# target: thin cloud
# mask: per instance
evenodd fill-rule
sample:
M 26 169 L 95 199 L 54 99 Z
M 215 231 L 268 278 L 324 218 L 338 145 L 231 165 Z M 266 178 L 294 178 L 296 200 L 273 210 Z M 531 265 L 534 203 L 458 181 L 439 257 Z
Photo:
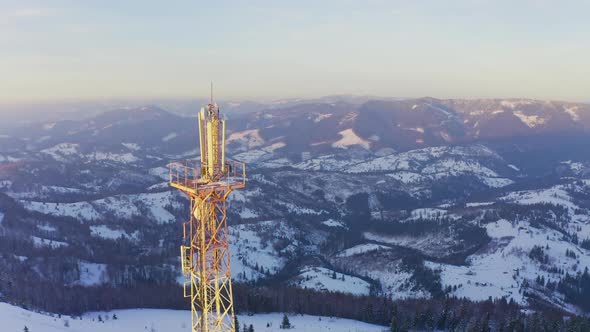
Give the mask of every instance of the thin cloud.
M 39 7 L 22 7 L 20 8 L 16 8 L 10 9 L 0 10 L 0 24 L 6 24 L 17 23 L 23 21 L 34 20 L 34 19 L 50 17 L 55 15 L 55 10 L 49 8 Z

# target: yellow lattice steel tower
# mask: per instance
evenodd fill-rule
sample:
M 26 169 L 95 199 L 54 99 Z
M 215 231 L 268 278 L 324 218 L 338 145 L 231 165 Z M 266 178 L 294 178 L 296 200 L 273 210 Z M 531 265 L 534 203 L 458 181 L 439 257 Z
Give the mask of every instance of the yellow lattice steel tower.
M 245 186 L 245 164 L 225 160 L 225 120 L 221 119 L 219 107 L 212 100 L 198 113 L 198 125 L 200 145 L 200 160 L 174 162 L 170 163 L 170 185 L 180 190 L 190 198 L 191 215 L 189 221 L 183 224 L 183 229 L 185 244 L 181 246 L 181 258 L 182 270 L 187 280 L 184 285 L 184 296 L 191 299 L 192 332 L 237 331 L 239 327 L 234 326 L 234 315 L 226 209 L 226 200 L 231 191 Z

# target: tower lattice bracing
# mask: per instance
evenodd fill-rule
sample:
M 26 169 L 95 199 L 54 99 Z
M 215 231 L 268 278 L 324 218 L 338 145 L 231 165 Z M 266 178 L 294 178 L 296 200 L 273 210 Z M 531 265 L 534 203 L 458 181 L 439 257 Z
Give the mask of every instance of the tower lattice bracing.
M 245 187 L 245 167 L 243 163 L 225 160 L 225 120 L 221 119 L 219 107 L 212 102 L 202 108 L 198 115 L 198 125 L 200 145 L 200 160 L 174 162 L 170 163 L 170 185 L 184 192 L 190 199 L 190 220 L 183 224 L 184 243 L 181 247 L 181 258 L 182 270 L 186 278 L 183 295 L 191 299 L 192 332 L 235 331 L 240 327 L 234 326 L 234 315 L 226 207 L 226 199 L 233 190 Z

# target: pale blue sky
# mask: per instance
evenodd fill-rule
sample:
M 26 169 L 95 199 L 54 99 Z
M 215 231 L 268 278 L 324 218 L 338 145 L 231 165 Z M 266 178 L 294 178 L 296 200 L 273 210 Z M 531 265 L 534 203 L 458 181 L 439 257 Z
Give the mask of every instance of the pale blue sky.
M 333 94 L 362 94 L 405 97 L 525 97 L 549 99 L 590 100 L 590 0 L 566 1 L 441 0 L 435 1 L 337 1 L 91 1 L 22 1 L 0 0 L 0 102 L 123 97 L 197 97 L 208 94 L 208 81 L 215 80 L 217 95 L 231 97 L 312 97 Z

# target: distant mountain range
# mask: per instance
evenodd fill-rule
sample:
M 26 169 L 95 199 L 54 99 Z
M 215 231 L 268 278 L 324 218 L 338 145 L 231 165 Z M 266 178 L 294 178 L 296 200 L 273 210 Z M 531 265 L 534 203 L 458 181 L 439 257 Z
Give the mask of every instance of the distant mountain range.
M 481 140 L 559 133 L 586 132 L 590 129 L 590 105 L 559 102 L 550 102 L 530 100 L 440 100 L 429 98 L 395 101 L 370 101 L 360 104 L 354 104 L 338 102 L 332 103 L 301 104 L 285 108 L 258 112 L 247 115 L 245 121 L 239 121 L 239 130 L 243 130 L 256 128 L 256 133 L 266 142 L 284 141 L 291 151 L 313 151 L 323 152 L 331 149 L 352 146 L 362 147 L 374 151 L 385 148 L 392 148 L 400 151 L 431 146 L 469 143 Z
M 249 148 L 277 148 L 277 142 L 285 152 L 297 153 L 308 152 L 312 154 L 350 147 L 358 147 L 374 152 L 384 149 L 403 151 L 424 147 L 466 143 L 515 137 L 555 134 L 587 133 L 590 129 L 590 105 L 581 103 L 553 102 L 523 99 L 441 100 L 430 98 L 402 100 L 369 100 L 359 97 L 351 102 L 343 102 L 342 98 L 334 97 L 325 102 L 280 101 L 273 105 L 253 104 L 261 110 L 235 111 L 244 105 L 232 103 L 227 111 L 229 118 L 229 146 L 239 152 Z M 152 107 L 124 108 L 106 112 L 85 120 L 74 120 L 14 127 L 0 132 L 0 147 L 11 148 L 16 152 L 45 147 L 50 147 L 65 140 L 84 145 L 88 143 L 97 148 L 107 145 L 116 145 L 122 142 L 149 145 L 153 149 L 164 149 L 170 153 L 191 149 L 195 136 L 194 124 L 181 116 L 167 112 L 160 108 Z
M 404 298 L 465 297 L 476 301 L 502 297 L 528 308 L 552 307 L 575 313 L 590 312 L 590 288 L 582 287 L 585 268 L 590 265 L 590 108 L 588 104 L 517 99 L 441 100 L 431 98 L 375 100 L 367 97 L 329 97 L 318 100 L 292 100 L 271 104 L 227 106 L 229 155 L 248 164 L 248 188 L 232 194 L 229 206 L 233 280 L 254 285 L 288 285 L 316 290 Z M 86 119 L 29 124 L 0 131 L 0 281 L 15 285 L 26 279 L 46 286 L 46 295 L 69 287 L 92 295 L 92 287 L 104 287 L 120 291 L 146 282 L 161 287 L 179 284 L 178 254 L 181 222 L 187 218 L 188 200 L 168 187 L 168 161 L 197 157 L 196 119 L 151 106 L 111 110 Z M 40 305 L 27 293 L 4 287 L 0 296 L 32 305 Z

